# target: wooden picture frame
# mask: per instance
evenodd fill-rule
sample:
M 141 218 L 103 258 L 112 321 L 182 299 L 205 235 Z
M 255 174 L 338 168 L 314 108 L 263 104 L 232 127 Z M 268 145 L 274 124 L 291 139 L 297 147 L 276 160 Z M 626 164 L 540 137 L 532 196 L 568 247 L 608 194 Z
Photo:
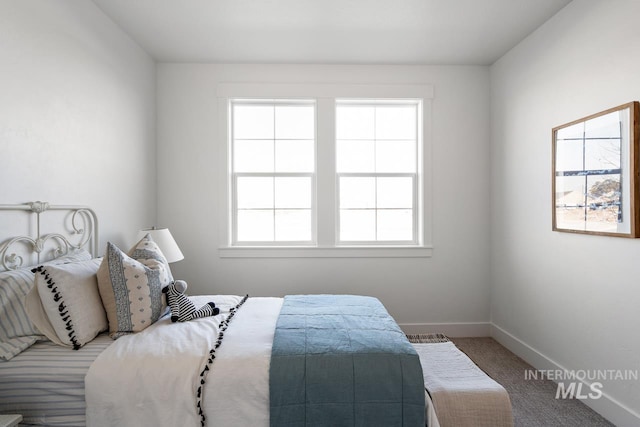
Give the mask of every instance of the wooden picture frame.
M 552 227 L 553 231 L 633 238 L 640 237 L 640 225 L 639 140 L 640 134 L 639 103 L 634 101 L 552 128 Z

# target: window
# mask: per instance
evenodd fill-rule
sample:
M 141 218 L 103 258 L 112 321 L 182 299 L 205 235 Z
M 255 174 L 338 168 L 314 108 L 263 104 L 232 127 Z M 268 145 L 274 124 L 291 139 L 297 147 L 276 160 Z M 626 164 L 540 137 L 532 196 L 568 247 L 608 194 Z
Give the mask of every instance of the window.
M 420 100 L 391 101 L 377 100 L 339 100 L 336 104 L 337 179 L 339 190 L 339 242 L 356 244 L 377 242 L 403 244 L 417 244 L 417 226 L 418 221 L 417 194 L 419 169 L 418 160 L 420 114 Z
M 314 239 L 314 218 L 312 204 L 315 186 L 315 101 L 265 100 L 235 100 L 231 102 L 232 144 L 234 244 L 265 244 L 277 242 L 283 244 L 312 243 Z
M 226 171 L 223 190 L 228 196 L 221 212 L 225 225 L 222 231 L 221 256 L 309 256 L 430 256 L 430 194 L 429 175 L 422 173 L 430 161 L 425 138 L 429 129 L 431 87 L 416 85 L 371 86 L 363 85 L 293 85 L 225 84 L 218 88 L 222 117 L 226 155 L 222 170 Z

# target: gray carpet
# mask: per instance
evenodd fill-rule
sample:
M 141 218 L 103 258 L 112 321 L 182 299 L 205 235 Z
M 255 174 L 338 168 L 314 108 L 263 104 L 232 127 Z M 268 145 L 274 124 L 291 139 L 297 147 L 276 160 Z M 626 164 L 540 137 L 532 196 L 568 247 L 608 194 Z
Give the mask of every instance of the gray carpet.
M 491 338 L 453 338 L 452 340 L 458 348 L 468 355 L 473 361 L 491 377 L 506 389 L 510 397 L 516 427 L 542 427 L 553 426 L 571 427 L 614 426 L 611 423 L 577 399 L 555 399 L 557 384 L 547 380 L 525 380 L 525 371 L 535 369 Z

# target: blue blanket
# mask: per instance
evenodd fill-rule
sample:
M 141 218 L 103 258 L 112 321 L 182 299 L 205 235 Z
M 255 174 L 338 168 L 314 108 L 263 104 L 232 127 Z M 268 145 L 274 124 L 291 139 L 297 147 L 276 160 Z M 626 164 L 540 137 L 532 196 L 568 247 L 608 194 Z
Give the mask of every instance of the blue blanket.
M 377 298 L 351 295 L 286 295 L 276 327 L 270 366 L 270 421 L 272 427 L 289 426 L 413 426 L 425 426 L 425 395 L 422 371 L 418 355 L 398 325 Z

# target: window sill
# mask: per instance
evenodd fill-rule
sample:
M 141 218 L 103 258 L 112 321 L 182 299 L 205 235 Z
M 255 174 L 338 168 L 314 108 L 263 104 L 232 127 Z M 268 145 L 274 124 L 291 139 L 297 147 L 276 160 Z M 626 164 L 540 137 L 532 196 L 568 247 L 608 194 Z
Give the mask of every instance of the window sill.
M 396 246 L 366 247 L 310 247 L 306 246 L 300 247 L 248 247 L 220 247 L 218 251 L 220 258 L 427 258 L 432 256 L 433 248 L 429 246 L 420 246 L 402 247 Z

